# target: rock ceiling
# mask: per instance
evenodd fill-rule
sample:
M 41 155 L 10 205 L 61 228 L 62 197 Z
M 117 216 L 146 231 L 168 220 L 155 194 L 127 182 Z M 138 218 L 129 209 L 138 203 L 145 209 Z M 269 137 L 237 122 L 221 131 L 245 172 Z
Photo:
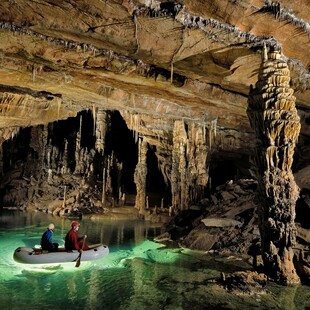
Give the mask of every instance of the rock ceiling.
M 174 119 L 190 120 L 207 125 L 215 121 L 217 133 L 216 148 L 248 154 L 254 138 L 246 112 L 249 88 L 256 83 L 258 70 L 261 63 L 261 50 L 263 46 L 279 48 L 291 71 L 291 85 L 295 91 L 297 109 L 302 123 L 300 145 L 303 163 L 301 168 L 308 169 L 306 163 L 310 161 L 304 156 L 309 149 L 310 121 L 310 68 L 309 36 L 310 0 L 282 0 L 277 2 L 258 0 L 182 0 L 177 3 L 164 1 L 140 0 L 66 0 L 1 0 L 0 6 L 0 126 L 2 141 L 10 137 L 18 128 L 39 125 L 74 116 L 80 111 L 87 109 L 119 110 L 129 128 L 140 131 L 152 141 L 158 136 L 170 135 Z M 309 184 L 306 169 L 299 172 L 304 184 Z M 137 114 L 141 115 L 138 128 L 131 118 Z

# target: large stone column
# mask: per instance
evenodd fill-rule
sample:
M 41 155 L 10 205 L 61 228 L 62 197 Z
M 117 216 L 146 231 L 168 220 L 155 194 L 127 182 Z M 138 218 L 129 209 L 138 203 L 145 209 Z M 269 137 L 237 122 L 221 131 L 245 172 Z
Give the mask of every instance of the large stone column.
M 187 181 L 189 181 L 187 177 L 187 165 L 186 154 L 187 134 L 184 121 L 182 120 L 177 120 L 174 122 L 173 137 L 172 162 L 171 177 L 172 206 L 174 210 L 181 210 L 188 209 L 188 203 L 186 204 L 188 198 Z
M 257 167 L 257 175 L 259 187 L 258 192 L 259 203 L 258 208 L 259 224 L 262 246 L 262 254 L 265 272 L 279 283 L 286 284 L 300 283 L 293 264 L 293 249 L 296 239 L 296 230 L 294 222 L 296 201 L 299 195 L 299 189 L 295 182 L 292 171 L 293 155 L 300 129 L 300 120 L 295 107 L 295 98 L 290 87 L 290 70 L 278 51 L 267 52 L 266 47 L 263 52 L 263 57 L 258 79 L 255 88 L 251 88 L 248 100 L 248 114 L 252 128 L 256 131 L 257 143 L 255 158 Z
M 189 208 L 191 204 L 198 201 L 204 197 L 204 191 L 209 179 L 207 163 L 207 158 L 210 153 L 211 147 L 211 141 L 214 135 L 211 123 L 207 124 L 198 124 L 195 122 L 191 122 L 185 123 L 184 120 L 176 120 L 174 124 L 171 175 L 172 206 L 174 210 L 185 210 Z

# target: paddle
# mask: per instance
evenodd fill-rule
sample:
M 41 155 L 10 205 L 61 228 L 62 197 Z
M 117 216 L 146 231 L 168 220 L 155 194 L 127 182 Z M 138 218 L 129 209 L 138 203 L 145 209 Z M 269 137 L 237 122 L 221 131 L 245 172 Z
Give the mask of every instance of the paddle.
M 75 267 L 79 267 L 81 262 L 81 257 L 82 255 L 85 242 L 85 238 L 86 238 L 84 235 L 83 240 L 82 246 L 81 250 L 82 249 L 76 261 L 76 263 Z

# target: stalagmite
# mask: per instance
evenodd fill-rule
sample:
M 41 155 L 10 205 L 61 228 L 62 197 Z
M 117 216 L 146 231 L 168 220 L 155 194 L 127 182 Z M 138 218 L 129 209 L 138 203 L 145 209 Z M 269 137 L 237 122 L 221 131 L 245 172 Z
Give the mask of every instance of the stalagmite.
M 106 200 L 106 169 L 104 166 L 103 170 L 103 174 L 102 189 L 102 204 L 104 207 Z
M 61 173 L 64 174 L 68 173 L 69 172 L 68 159 L 68 141 L 66 138 L 65 142 L 65 146 L 62 158 L 62 164 Z
M 48 176 L 47 180 L 48 184 L 52 184 L 53 174 L 53 170 L 50 168 L 48 168 Z
M 82 125 L 82 115 L 80 115 L 80 122 L 79 131 L 77 133 L 76 139 L 75 156 L 75 162 L 78 163 L 80 160 L 81 143 L 81 139 Z M 76 163 L 76 169 L 78 166 Z M 75 171 L 78 172 L 80 171 Z
M 41 135 L 42 135 L 41 142 L 42 143 L 41 147 L 42 151 L 41 160 L 41 167 L 45 167 L 46 163 L 46 159 L 45 157 L 46 151 L 48 144 L 48 128 L 47 126 L 43 126 L 42 132 Z
M 148 144 L 143 139 L 139 138 L 138 153 L 138 162 L 135 169 L 134 177 L 134 181 L 136 185 L 136 189 L 137 193 L 135 203 L 135 207 L 141 212 L 146 209 L 146 188 L 147 166 L 147 156 Z
M 114 154 L 112 151 L 112 154 L 108 156 L 107 162 L 107 166 L 105 167 L 107 168 L 106 172 L 106 176 L 105 185 L 106 195 L 111 196 L 113 196 L 113 190 L 112 185 L 111 172 L 114 165 Z
M 62 208 L 65 208 L 66 202 L 66 186 L 64 186 L 64 190 L 63 201 Z
M 299 195 L 299 190 L 295 182 L 291 167 L 292 167 L 294 150 L 300 130 L 300 120 L 295 107 L 295 98 L 290 87 L 289 70 L 287 65 L 278 51 L 268 52 L 264 48 L 262 63 L 259 73 L 259 78 L 255 88 L 251 87 L 248 102 L 248 114 L 251 125 L 255 131 L 258 142 L 255 153 L 260 202 L 258 206 L 259 223 L 262 245 L 262 254 L 265 272 L 279 283 L 286 284 L 300 283 L 293 262 L 293 250 L 296 240 L 296 230 L 294 222 L 296 201 Z
M 180 209 L 181 210 L 188 209 L 191 204 L 203 198 L 205 189 L 208 183 L 209 177 L 207 163 L 207 158 L 211 153 L 211 142 L 214 135 L 215 127 L 212 121 L 208 126 L 205 124 L 198 124 L 194 122 L 190 122 L 187 124 L 182 120 L 178 120 L 174 122 L 171 177 L 172 206 L 174 210 Z
M 173 134 L 173 141 L 172 158 L 171 179 L 172 204 L 172 208 L 175 210 L 179 210 L 181 203 L 180 190 L 180 186 L 179 181 L 181 176 L 180 175 L 179 165 L 180 161 L 180 145 L 181 141 L 180 132 L 180 126 L 182 129 L 183 122 L 179 121 L 175 121 L 174 125 Z

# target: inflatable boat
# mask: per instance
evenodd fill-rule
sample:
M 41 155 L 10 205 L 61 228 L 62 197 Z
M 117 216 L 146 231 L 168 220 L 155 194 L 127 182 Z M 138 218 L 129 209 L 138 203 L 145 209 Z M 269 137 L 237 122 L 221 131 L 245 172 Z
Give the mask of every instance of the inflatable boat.
M 75 251 L 67 252 L 64 248 L 60 247 L 57 252 L 53 252 L 43 251 L 39 248 L 19 247 L 14 251 L 13 257 L 16 262 L 26 264 L 50 264 L 59 263 L 74 262 L 79 259 L 83 261 L 90 261 L 99 259 L 104 257 L 109 254 L 109 249 L 106 245 L 100 244 L 95 245 L 89 245 L 89 249 L 83 251 L 81 257 L 79 252 Z

